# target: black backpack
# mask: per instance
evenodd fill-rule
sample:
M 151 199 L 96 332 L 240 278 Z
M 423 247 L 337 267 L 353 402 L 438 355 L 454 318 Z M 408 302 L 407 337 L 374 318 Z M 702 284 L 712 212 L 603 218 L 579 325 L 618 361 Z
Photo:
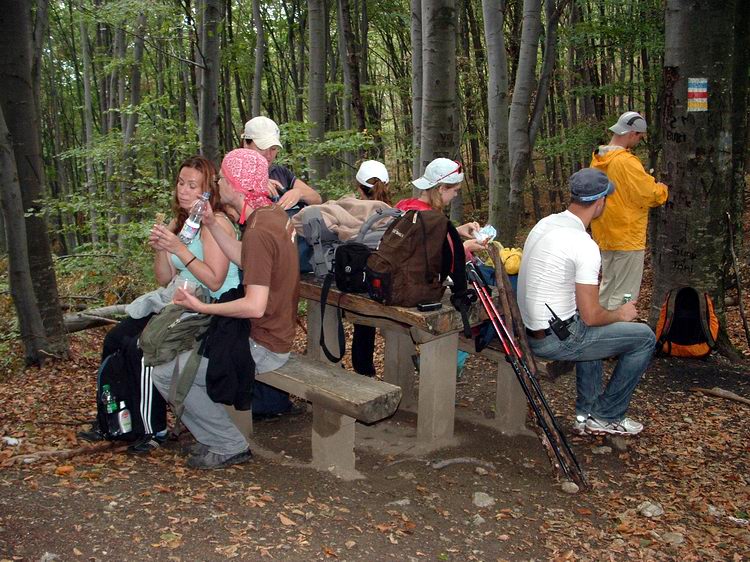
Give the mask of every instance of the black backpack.
M 152 368 L 142 365 L 142 351 L 137 347 L 137 338 L 127 338 L 119 349 L 104 358 L 97 373 L 97 424 L 101 433 L 109 440 L 137 441 L 147 435 L 152 435 L 166 429 L 166 402 L 158 391 L 153 385 L 146 371 Z M 102 399 L 102 389 L 104 385 L 109 385 L 110 392 L 117 406 L 114 412 L 108 413 Z M 119 433 L 118 419 L 123 415 L 121 406 L 122 402 L 129 413 L 131 429 L 128 433 Z

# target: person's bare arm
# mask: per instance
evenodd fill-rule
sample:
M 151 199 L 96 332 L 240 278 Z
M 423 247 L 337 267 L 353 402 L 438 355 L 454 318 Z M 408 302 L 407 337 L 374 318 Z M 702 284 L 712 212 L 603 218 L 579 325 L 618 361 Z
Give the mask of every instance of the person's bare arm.
M 260 285 L 246 285 L 244 298 L 222 303 L 206 304 L 182 289 L 177 289 L 174 296 L 174 303 L 194 311 L 205 314 L 211 314 L 235 318 L 261 318 L 264 314 L 268 303 L 269 287 Z
M 234 230 L 225 218 L 217 216 L 212 211 L 209 205 L 203 224 L 210 232 L 214 240 L 225 256 L 233 263 L 240 266 L 241 258 L 241 241 L 237 239 Z
M 296 179 L 291 189 L 282 195 L 278 202 L 279 205 L 286 209 L 292 208 L 301 200 L 309 205 L 313 205 L 322 203 L 322 199 L 319 193 L 300 179 Z
M 635 305 L 635 301 L 628 302 L 616 309 L 611 311 L 604 308 L 599 304 L 599 286 L 576 283 L 576 302 L 579 314 L 582 320 L 589 326 L 603 326 L 619 322 L 626 322 L 634 320 L 637 315 Z

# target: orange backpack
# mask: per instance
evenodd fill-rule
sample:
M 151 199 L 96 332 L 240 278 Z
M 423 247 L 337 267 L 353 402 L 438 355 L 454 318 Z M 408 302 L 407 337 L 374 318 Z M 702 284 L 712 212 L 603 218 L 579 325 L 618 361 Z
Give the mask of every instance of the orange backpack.
M 656 328 L 656 352 L 662 354 L 679 357 L 687 357 L 700 358 L 707 356 L 715 346 L 719 328 L 719 321 L 715 313 L 712 299 L 707 293 L 699 291 L 689 286 L 681 286 L 669 291 L 661 308 Z

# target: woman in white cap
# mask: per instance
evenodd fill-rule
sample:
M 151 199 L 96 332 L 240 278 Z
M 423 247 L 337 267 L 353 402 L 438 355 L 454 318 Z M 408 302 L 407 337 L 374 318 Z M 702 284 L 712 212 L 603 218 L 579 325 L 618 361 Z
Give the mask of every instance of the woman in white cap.
M 389 175 L 384 164 L 375 160 L 366 160 L 361 163 L 355 176 L 359 197 L 363 199 L 381 201 L 391 206 L 390 194 L 388 189 Z M 372 377 L 376 375 L 373 361 L 375 342 L 376 328 L 369 326 L 354 324 L 351 355 L 353 369 L 359 374 Z
M 437 158 L 430 162 L 425 169 L 424 175 L 411 183 L 422 192 L 419 197 L 405 199 L 398 202 L 395 207 L 404 211 L 413 210 L 433 210 L 442 211 L 458 194 L 464 179 L 461 163 L 445 158 Z M 486 243 L 481 243 L 474 238 L 474 234 L 482 227 L 476 222 L 469 222 L 456 228 L 459 234 L 464 238 L 464 249 L 470 252 L 478 251 L 486 247 Z
M 375 160 L 366 160 L 360 165 L 356 174 L 356 181 L 360 197 L 364 199 L 382 201 L 391 206 L 391 200 L 388 187 L 389 179 L 389 174 L 384 164 Z

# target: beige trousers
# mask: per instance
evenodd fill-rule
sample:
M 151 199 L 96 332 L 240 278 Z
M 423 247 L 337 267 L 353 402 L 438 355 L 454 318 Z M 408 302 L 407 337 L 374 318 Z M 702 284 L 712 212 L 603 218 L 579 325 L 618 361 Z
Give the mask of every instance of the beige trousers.
M 602 278 L 600 286 L 599 301 L 602 307 L 611 310 L 615 309 L 621 305 L 625 294 L 630 294 L 633 300 L 638 299 L 643 271 L 645 250 L 637 250 L 635 251 L 602 251 Z

